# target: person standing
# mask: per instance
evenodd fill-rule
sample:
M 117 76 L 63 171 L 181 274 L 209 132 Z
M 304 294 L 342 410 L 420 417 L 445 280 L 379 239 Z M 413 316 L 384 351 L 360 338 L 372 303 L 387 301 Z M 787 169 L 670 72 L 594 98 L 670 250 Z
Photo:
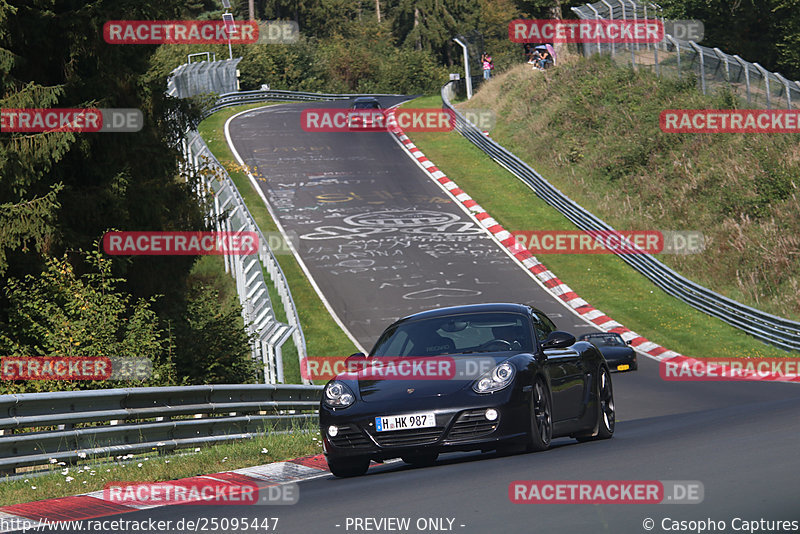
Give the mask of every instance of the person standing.
M 493 64 L 491 56 L 484 52 L 481 57 L 484 79 L 487 80 L 491 78 L 491 71 L 493 68 Z

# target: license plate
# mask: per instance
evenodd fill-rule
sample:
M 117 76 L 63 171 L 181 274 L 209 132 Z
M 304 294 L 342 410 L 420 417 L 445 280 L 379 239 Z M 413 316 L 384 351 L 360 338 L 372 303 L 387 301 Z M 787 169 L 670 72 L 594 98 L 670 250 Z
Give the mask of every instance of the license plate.
M 375 417 L 376 432 L 399 430 L 406 430 L 433 427 L 435 426 L 435 414 L 431 412 L 429 413 L 420 413 L 401 415 Z
M 620 371 L 628 370 L 630 367 L 630 365 L 626 364 L 621 364 L 623 365 L 618 365 L 617 370 Z

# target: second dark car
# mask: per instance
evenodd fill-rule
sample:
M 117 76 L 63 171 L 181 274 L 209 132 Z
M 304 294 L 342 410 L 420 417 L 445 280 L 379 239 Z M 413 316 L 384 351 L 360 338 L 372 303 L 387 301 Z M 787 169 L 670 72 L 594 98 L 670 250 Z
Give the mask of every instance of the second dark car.
M 587 341 L 597 346 L 605 358 L 609 365 L 609 369 L 613 372 L 634 371 L 638 369 L 638 365 L 636 353 L 632 347 L 630 347 L 618 333 L 606 332 L 598 332 L 596 333 L 584 334 L 580 336 L 580 340 Z
M 577 341 L 573 335 L 557 330 L 553 322 L 537 309 L 520 304 L 483 304 L 438 309 L 409 316 L 387 327 L 368 356 L 358 354 L 349 358 L 360 370 L 338 375 L 325 386 L 319 414 L 324 450 L 331 472 L 338 477 L 365 474 L 371 460 L 380 461 L 399 457 L 410 464 L 423 465 L 434 462 L 440 453 L 449 451 L 525 449 L 536 452 L 547 449 L 555 437 L 573 437 L 580 441 L 610 438 L 614 433 L 615 413 L 612 385 L 608 365 L 596 345 Z
M 352 130 L 362 130 L 371 131 L 373 130 L 382 131 L 386 129 L 386 118 L 385 111 L 377 99 L 373 97 L 359 97 L 354 100 L 348 115 L 348 128 Z

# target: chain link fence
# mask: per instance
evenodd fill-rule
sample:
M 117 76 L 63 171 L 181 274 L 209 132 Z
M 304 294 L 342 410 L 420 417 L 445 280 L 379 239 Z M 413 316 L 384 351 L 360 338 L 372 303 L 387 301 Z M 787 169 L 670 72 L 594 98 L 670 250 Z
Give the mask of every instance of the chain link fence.
M 239 57 L 234 59 L 215 61 L 206 60 L 182 65 L 173 70 L 170 75 L 167 93 L 177 98 L 186 98 L 197 95 L 210 93 L 223 94 L 238 91 L 237 65 L 243 58 Z
M 457 35 L 453 40 L 461 43 L 466 46 L 471 86 L 472 93 L 477 92 L 478 88 L 484 81 L 484 77 L 481 58 L 485 51 L 485 41 L 483 35 L 477 30 L 472 30 L 466 33 Z M 460 67 L 459 78 L 449 87 L 454 91 L 458 98 L 466 98 L 468 93 L 462 55 L 462 48 L 459 48 L 459 60 L 455 63 L 454 68 Z
M 753 109 L 800 109 L 800 82 L 788 80 L 778 73 L 769 72 L 757 63 L 751 63 L 736 55 L 729 55 L 716 48 L 704 47 L 691 40 L 682 40 L 666 33 L 664 40 L 659 43 L 583 43 L 582 48 L 584 56 L 607 52 L 619 64 L 649 70 L 658 76 L 685 79 L 692 77 L 697 80 L 698 88 L 705 94 L 728 90 L 742 99 L 742 107 Z M 655 3 L 639 3 L 634 0 L 605 0 L 571 9 L 580 18 L 585 20 L 658 19 L 669 29 L 670 22 L 664 19 L 662 8 Z

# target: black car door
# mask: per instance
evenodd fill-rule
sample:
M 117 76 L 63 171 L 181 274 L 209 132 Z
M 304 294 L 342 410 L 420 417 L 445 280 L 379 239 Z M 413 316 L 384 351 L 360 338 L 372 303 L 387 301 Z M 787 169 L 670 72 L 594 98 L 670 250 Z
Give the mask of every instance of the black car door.
M 554 421 L 564 421 L 581 416 L 584 392 L 584 370 L 581 356 L 573 347 L 559 349 L 548 349 L 543 352 L 546 358 L 545 364 L 551 378 L 551 392 L 553 404 L 552 411 Z M 550 333 L 556 329 L 555 325 L 543 314 L 534 311 L 531 317 L 534 329 L 540 344 L 545 340 Z

